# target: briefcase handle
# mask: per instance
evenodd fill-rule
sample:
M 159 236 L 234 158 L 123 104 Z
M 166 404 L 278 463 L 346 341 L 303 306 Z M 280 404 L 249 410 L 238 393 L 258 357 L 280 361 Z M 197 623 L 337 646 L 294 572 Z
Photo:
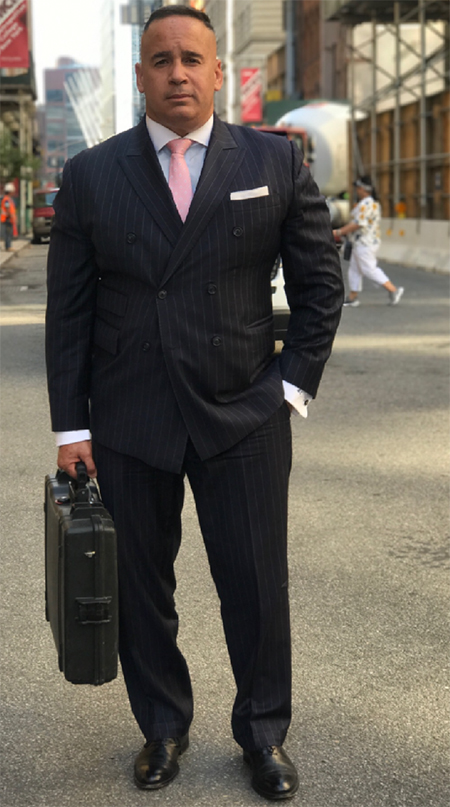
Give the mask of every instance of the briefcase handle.
M 90 502 L 91 498 L 91 493 L 88 485 L 89 479 L 86 466 L 83 461 L 79 461 L 76 465 L 77 480 L 73 482 L 74 498 L 74 502 Z

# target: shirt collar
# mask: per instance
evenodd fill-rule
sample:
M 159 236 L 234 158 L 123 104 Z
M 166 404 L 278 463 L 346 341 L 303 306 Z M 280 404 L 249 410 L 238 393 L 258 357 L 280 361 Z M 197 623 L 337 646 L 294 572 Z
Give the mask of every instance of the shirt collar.
M 166 127 L 150 118 L 146 114 L 146 123 L 148 132 L 157 153 L 168 144 L 169 141 L 179 138 L 179 136 Z M 190 139 L 206 147 L 208 146 L 212 131 L 214 119 L 214 115 L 211 115 L 207 122 L 200 127 L 187 134 L 185 137 Z

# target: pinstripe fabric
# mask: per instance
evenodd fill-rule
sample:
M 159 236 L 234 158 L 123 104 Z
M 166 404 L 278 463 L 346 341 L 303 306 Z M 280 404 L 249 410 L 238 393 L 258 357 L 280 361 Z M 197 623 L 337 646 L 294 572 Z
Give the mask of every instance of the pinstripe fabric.
M 118 532 L 121 616 L 120 645 L 121 661 L 132 709 L 146 739 L 186 734 L 192 719 L 192 694 L 187 665 L 176 644 L 178 623 L 173 596 L 175 585 L 173 565 L 180 543 L 180 515 L 183 498 L 183 474 L 187 474 L 193 491 L 210 566 L 219 595 L 226 639 L 237 687 L 232 722 L 234 738 L 246 749 L 282 744 L 291 718 L 291 670 L 286 543 L 287 521 L 287 489 L 291 455 L 289 411 L 285 403 L 270 419 L 237 445 L 217 457 L 202 461 L 190 442 L 181 475 L 154 470 L 142 462 L 95 444 L 95 455 L 103 499 L 113 515 Z M 128 502 L 134 502 L 131 514 Z
M 203 170 L 184 226 L 180 220 L 143 121 L 137 127 L 77 156 L 66 165 L 62 187 L 55 203 L 55 222 L 49 251 L 47 333 L 47 360 L 53 429 L 59 431 L 91 427 L 94 436 L 105 445 L 166 470 L 180 471 L 188 434 L 203 460 L 225 450 L 263 423 L 283 403 L 282 377 L 315 395 L 340 315 L 342 280 L 326 207 L 296 149 L 284 139 L 225 124 L 216 119 Z M 292 314 L 288 337 L 281 359 L 273 359 L 270 271 L 280 249 L 283 256 L 287 288 Z M 268 185 L 268 197 L 231 201 L 230 192 Z
M 290 433 L 287 407 L 283 403 L 283 378 L 315 396 L 340 317 L 344 290 L 327 208 L 295 148 L 284 139 L 225 124 L 216 119 L 201 176 L 184 225 L 181 221 L 143 121 L 137 127 L 77 156 L 66 164 L 62 186 L 55 203 L 55 220 L 49 252 L 46 348 L 52 424 L 55 432 L 91 427 L 102 494 L 115 519 L 119 537 L 121 601 L 121 659 L 133 711 L 147 739 L 185 733 L 192 717 L 192 696 L 187 665 L 176 645 L 178 622 L 173 600 L 174 582 L 173 562 L 179 546 L 184 473 L 189 476 L 211 567 L 221 601 L 224 626 L 238 691 L 232 715 L 234 736 L 247 749 L 282 743 L 290 720 L 290 655 L 286 547 L 287 486 L 290 463 Z M 274 358 L 270 273 L 277 254 L 282 252 L 291 317 L 286 345 L 279 359 Z M 269 196 L 232 200 L 229 194 L 268 185 Z

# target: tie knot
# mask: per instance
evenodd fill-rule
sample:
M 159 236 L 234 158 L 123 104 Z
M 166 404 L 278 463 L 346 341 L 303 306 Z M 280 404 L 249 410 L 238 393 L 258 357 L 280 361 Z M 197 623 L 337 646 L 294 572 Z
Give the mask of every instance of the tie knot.
M 178 138 L 168 142 L 166 145 L 173 154 L 179 154 L 183 156 L 190 146 L 192 145 L 193 141 L 187 138 Z

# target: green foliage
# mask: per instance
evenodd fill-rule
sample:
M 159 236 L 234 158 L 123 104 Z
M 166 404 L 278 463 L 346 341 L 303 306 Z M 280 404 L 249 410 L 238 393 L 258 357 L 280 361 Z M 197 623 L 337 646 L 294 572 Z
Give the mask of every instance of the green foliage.
M 33 179 L 39 169 L 41 160 L 37 157 L 28 154 L 13 144 L 7 132 L 0 135 L 0 177 L 5 182 L 20 178 Z

